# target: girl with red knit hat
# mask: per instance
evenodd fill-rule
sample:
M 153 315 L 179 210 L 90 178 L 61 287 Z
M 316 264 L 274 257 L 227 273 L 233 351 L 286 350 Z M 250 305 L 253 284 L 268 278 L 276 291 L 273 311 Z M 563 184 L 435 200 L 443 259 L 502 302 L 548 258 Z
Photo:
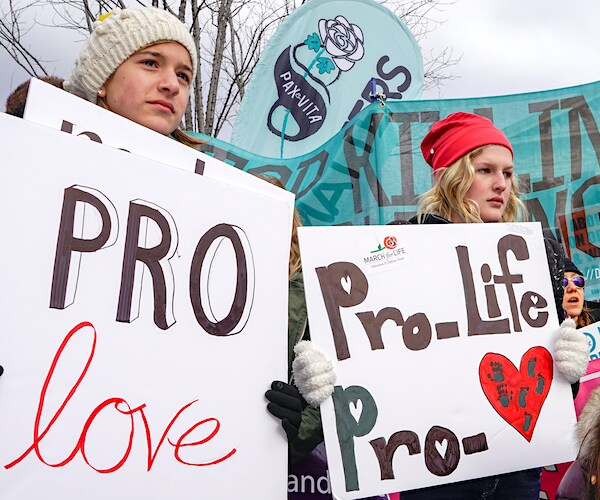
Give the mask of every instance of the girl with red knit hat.
M 433 168 L 434 186 L 418 198 L 417 214 L 410 222 L 427 223 L 515 222 L 524 219 L 525 208 L 519 197 L 519 189 L 514 170 L 512 146 L 504 133 L 493 125 L 489 119 L 469 113 L 457 112 L 436 123 L 422 141 L 421 148 L 425 160 Z M 541 468 L 527 470 L 401 493 L 402 499 L 463 499 L 472 498 L 537 500 L 539 496 Z M 557 367 L 571 383 L 576 382 L 585 372 L 589 350 L 585 337 L 573 329 L 568 329 L 569 345 L 563 345 L 562 352 L 555 352 Z M 552 273 L 561 278 L 559 270 Z
M 518 185 L 514 174 L 513 149 L 507 137 L 488 118 L 458 111 L 435 123 L 422 142 L 421 149 L 426 162 L 433 168 L 434 186 L 418 198 L 417 213 L 409 222 L 421 224 L 516 222 L 523 219 L 525 208 L 519 197 Z M 400 496 L 401 500 L 476 499 L 500 499 L 537 500 L 539 495 L 541 468 L 522 471 L 404 492 Z M 325 362 L 323 354 L 306 341 L 299 344 L 294 367 L 294 380 L 300 392 L 310 404 L 318 405 L 330 395 L 333 389 L 331 365 Z M 573 327 L 573 320 L 568 320 L 561 325 L 555 348 L 554 359 L 558 370 L 573 384 L 586 372 L 589 353 L 587 338 Z M 562 289 L 564 266 L 560 247 L 547 243 L 550 269 L 559 317 L 562 318 Z
M 429 216 L 439 223 L 442 218 L 449 222 L 516 222 L 524 211 L 524 206 L 519 197 L 519 192 L 514 171 L 512 146 L 503 132 L 496 128 L 489 119 L 476 115 L 462 112 L 457 112 L 434 124 L 431 130 L 422 141 L 421 149 L 426 162 L 432 167 L 435 181 L 433 187 L 419 198 L 416 223 L 427 222 Z

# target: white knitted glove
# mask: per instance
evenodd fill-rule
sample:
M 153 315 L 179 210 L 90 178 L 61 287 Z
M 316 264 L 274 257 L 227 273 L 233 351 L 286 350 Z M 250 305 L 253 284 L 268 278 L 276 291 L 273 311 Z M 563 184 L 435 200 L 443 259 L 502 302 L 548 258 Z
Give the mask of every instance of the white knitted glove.
M 295 358 L 292 364 L 294 383 L 306 401 L 312 406 L 319 407 L 321 403 L 331 396 L 336 378 L 331 361 L 309 341 L 300 341 L 294 348 Z
M 574 319 L 568 318 L 561 323 L 555 345 L 554 361 L 559 372 L 571 383 L 577 382 L 586 372 L 589 360 L 590 351 L 587 337 L 582 333 L 576 330 Z

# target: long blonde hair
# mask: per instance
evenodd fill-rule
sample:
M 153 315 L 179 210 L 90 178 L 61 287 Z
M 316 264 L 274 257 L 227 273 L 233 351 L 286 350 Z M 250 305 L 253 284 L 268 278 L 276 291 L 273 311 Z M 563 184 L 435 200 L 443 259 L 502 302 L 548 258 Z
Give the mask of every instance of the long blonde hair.
M 300 250 L 297 229 L 303 225 L 301 217 L 297 209 L 294 208 L 292 223 L 292 227 L 288 276 L 290 278 L 300 271 L 302 267 L 300 254 Z M 280 188 L 285 189 L 283 183 L 278 179 L 274 177 L 266 175 L 258 175 L 256 176 Z
M 473 223 L 483 222 L 478 211 L 478 207 L 471 202 L 465 197 L 475 178 L 475 169 L 471 161 L 490 145 L 485 145 L 475 149 L 462 157 L 448 167 L 440 169 L 435 172 L 434 184 L 432 188 L 418 197 L 417 215 L 420 222 L 426 214 L 437 215 L 451 221 L 453 214 L 457 214 L 464 222 Z M 507 203 L 506 209 L 499 222 L 514 222 L 525 219 L 527 215 L 526 207 L 520 199 L 520 192 L 516 176 L 512 175 L 511 180 L 511 191 Z

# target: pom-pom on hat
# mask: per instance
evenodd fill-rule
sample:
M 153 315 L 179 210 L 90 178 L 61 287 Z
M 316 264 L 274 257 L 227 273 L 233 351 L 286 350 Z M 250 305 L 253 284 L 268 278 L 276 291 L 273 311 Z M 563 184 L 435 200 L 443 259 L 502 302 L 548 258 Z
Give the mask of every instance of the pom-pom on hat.
M 70 78 L 64 84 L 64 90 L 95 103 L 100 89 L 123 62 L 142 48 L 161 42 L 177 42 L 187 49 L 190 56 L 194 77 L 197 69 L 197 49 L 186 25 L 169 12 L 156 8 L 147 7 L 138 9 L 116 9 L 102 17 L 94 23 L 93 30 L 76 63 Z
M 581 272 L 576 266 L 569 258 L 565 257 L 564 258 L 564 272 L 571 272 L 583 276 Z
M 424 138 L 421 144 L 421 149 L 426 162 L 435 170 L 449 166 L 468 153 L 481 146 L 488 145 L 498 145 L 506 147 L 514 155 L 512 147 L 506 135 L 500 130 L 487 118 L 466 112 L 456 112 L 435 123 L 429 132 Z

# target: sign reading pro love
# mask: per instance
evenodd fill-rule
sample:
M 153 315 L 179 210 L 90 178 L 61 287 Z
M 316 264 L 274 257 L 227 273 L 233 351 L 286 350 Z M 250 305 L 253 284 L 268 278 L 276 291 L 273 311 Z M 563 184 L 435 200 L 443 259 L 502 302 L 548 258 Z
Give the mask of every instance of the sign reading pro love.
M 468 224 L 301 228 L 300 238 L 312 341 L 334 362 L 337 378 L 334 394 L 321 407 L 333 494 L 345 500 L 448 483 L 567 461 L 573 458 L 572 430 L 575 420 L 570 385 L 556 370 L 552 356 L 558 324 L 540 224 L 536 223 L 512 224 Z
M 0 146 L 3 158 L 0 173 L 0 230 L 3 236 L 0 362 L 6 370 L 0 379 L 0 490 L 4 499 L 40 498 L 85 499 L 127 498 L 230 499 L 247 490 L 262 499 L 279 499 L 286 494 L 287 444 L 277 422 L 267 411 L 263 394 L 272 381 L 287 373 L 287 276 L 290 240 L 287 202 L 235 187 L 0 113 Z

